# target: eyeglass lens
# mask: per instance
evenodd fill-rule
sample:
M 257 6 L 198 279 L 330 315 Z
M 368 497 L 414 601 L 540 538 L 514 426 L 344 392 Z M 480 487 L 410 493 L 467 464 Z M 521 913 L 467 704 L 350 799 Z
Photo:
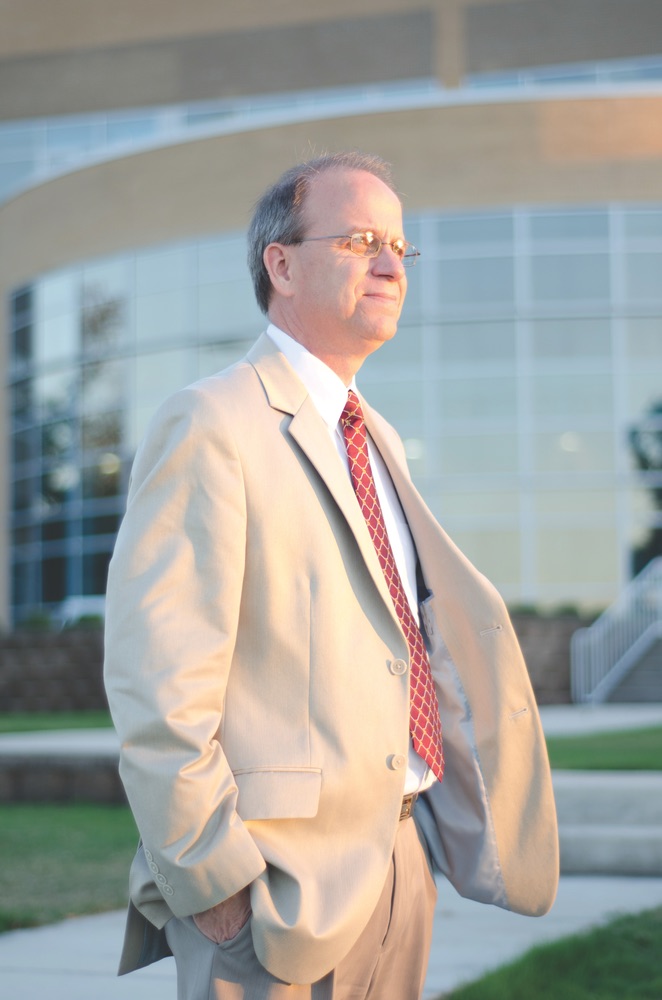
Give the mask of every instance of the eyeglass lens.
M 353 234 L 350 239 L 350 247 L 354 253 L 365 256 L 377 256 L 383 245 L 388 245 L 405 265 L 414 264 L 418 252 L 412 245 L 403 240 L 399 239 L 390 244 L 386 244 L 371 232 Z

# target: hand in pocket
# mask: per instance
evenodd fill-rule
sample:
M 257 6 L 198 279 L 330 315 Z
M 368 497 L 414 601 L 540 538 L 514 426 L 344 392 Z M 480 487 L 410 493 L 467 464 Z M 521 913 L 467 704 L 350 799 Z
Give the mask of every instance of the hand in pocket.
M 198 914 L 193 914 L 193 920 L 200 931 L 208 938 L 218 944 L 228 941 L 235 937 L 246 923 L 251 915 L 250 893 L 248 885 L 242 890 L 213 907 Z

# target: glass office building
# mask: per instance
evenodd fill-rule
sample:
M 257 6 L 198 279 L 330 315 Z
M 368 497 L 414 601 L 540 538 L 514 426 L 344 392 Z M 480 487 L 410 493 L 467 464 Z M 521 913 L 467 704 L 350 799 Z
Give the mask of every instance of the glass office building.
M 662 551 L 662 58 L 662 7 L 657 0 L 455 0 L 371 0 L 371 4 L 223 4 L 165 5 L 155 21 L 149 5 L 133 4 L 109 17 L 107 0 L 86 0 L 84 16 L 65 3 L 55 16 L 46 0 L 7 9 L 0 44 L 0 464 L 0 628 L 58 609 L 67 598 L 102 596 L 136 447 L 152 414 L 168 393 L 241 357 L 265 324 L 254 302 L 245 262 L 244 231 L 253 201 L 281 169 L 324 148 L 376 150 L 393 163 L 405 208 L 407 237 L 420 247 L 398 336 L 366 362 L 357 380 L 366 397 L 398 428 L 406 447 L 415 482 L 450 535 L 514 606 L 600 608 L 612 602 L 651 556 Z
M 629 437 L 634 427 L 660 428 L 653 410 L 662 403 L 662 204 L 517 205 L 506 209 L 408 215 L 405 233 L 423 252 L 418 266 L 409 272 L 409 292 L 398 336 L 368 361 L 357 379 L 365 395 L 398 429 L 406 445 L 414 479 L 436 515 L 459 545 L 499 587 L 511 605 L 607 605 L 632 573 L 634 556 L 662 521 L 652 497 L 659 476 L 637 470 Z M 241 357 L 265 323 L 254 302 L 246 267 L 244 235 L 234 232 L 91 260 L 41 276 L 13 291 L 10 304 L 11 494 L 12 605 L 17 622 L 38 608 L 54 608 L 68 596 L 103 594 L 107 565 L 124 505 L 131 461 L 148 420 L 162 399 L 176 389 Z

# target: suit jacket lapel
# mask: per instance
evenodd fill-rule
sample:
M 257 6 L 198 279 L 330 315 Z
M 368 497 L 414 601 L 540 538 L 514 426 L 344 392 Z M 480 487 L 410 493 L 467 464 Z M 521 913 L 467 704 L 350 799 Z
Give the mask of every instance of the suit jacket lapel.
M 320 476 L 346 520 L 355 538 L 370 574 L 395 620 L 399 624 L 372 541 L 348 476 L 340 461 L 335 447 L 324 423 L 303 385 L 286 360 L 268 336 L 263 335 L 249 352 L 248 359 L 256 370 L 263 384 L 270 406 L 292 416 L 288 432 Z

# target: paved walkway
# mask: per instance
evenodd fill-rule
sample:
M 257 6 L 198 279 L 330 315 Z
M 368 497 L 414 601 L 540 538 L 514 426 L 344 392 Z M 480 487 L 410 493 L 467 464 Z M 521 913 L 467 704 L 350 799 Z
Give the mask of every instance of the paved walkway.
M 514 958 L 536 944 L 564 936 L 605 921 L 618 914 L 638 911 L 662 904 L 662 878 L 636 878 L 564 876 L 561 881 L 558 897 L 549 915 L 542 918 L 526 918 L 459 898 L 451 887 L 441 882 L 425 998 L 429 1000 Z M 0 996 L 13 1000 L 106 1000 L 176 1000 L 174 964 L 172 958 L 118 980 L 115 971 L 123 931 L 124 913 L 116 912 L 85 918 L 76 918 L 48 927 L 0 935 Z M 543 709 L 543 725 L 549 734 L 620 729 L 662 724 L 662 705 L 601 707 L 555 706 Z M 66 746 L 78 753 L 106 748 L 106 752 L 115 752 L 112 734 L 94 734 L 87 739 L 79 734 L 50 734 L 59 751 Z M 46 734 L 21 735 L 0 737 L 0 752 L 25 752 L 29 747 L 40 753 L 48 742 Z

